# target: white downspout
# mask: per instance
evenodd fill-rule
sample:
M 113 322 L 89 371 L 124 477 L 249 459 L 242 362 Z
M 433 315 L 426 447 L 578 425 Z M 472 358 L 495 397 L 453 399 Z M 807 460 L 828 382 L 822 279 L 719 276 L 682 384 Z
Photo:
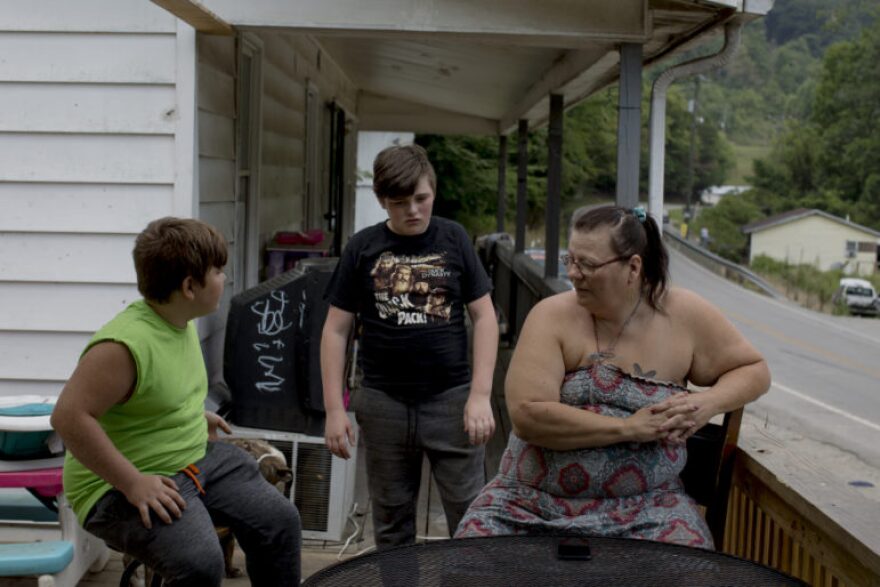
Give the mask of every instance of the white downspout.
M 664 196 L 665 141 L 666 129 L 666 100 L 668 87 L 675 81 L 681 78 L 723 67 L 730 61 L 739 46 L 743 21 L 738 21 L 725 24 L 725 44 L 719 52 L 710 56 L 693 60 L 667 69 L 653 82 L 649 128 L 649 187 L 648 210 L 657 223 L 662 227 Z

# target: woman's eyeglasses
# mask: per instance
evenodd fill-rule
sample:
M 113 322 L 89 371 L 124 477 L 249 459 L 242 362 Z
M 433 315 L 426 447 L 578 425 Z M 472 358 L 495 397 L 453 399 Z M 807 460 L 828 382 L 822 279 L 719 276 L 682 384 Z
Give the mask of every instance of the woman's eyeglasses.
M 618 262 L 624 260 L 629 259 L 631 255 L 622 255 L 600 263 L 592 263 L 581 260 L 577 260 L 569 254 L 564 254 L 560 256 L 561 262 L 568 268 L 575 267 L 583 275 L 587 275 L 592 274 L 602 267 L 612 263 Z

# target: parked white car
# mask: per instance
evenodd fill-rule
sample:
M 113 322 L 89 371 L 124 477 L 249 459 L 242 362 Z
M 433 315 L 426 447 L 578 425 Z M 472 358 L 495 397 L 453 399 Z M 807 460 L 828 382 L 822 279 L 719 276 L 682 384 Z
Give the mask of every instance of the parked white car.
M 880 301 L 872 284 L 867 280 L 856 278 L 842 278 L 839 284 L 839 288 L 831 300 L 837 304 L 846 305 L 850 313 L 856 315 L 875 315 L 880 313 Z

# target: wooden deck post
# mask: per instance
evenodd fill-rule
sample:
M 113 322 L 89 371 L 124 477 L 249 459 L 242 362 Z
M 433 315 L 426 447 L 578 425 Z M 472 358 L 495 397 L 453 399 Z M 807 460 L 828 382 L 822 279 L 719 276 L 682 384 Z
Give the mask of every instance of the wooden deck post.
M 496 232 L 504 232 L 505 228 L 506 206 L 507 201 L 506 184 L 506 171 L 508 154 L 507 145 L 507 135 L 499 135 L 498 175 L 497 207 L 496 216 Z
M 528 121 L 524 119 L 520 119 L 518 126 L 518 156 L 517 189 L 516 223 L 515 234 L 515 252 L 523 252 L 524 250 L 526 216 L 527 210 L 527 175 L 528 153 Z
M 558 274 L 559 250 L 561 185 L 562 175 L 563 121 L 563 114 L 564 99 L 561 94 L 551 94 L 548 135 L 548 159 L 547 198 L 545 212 L 545 245 L 544 274 L 545 278 L 556 278 Z
M 639 196 L 639 174 L 641 114 L 642 45 L 633 43 L 625 43 L 620 45 L 620 65 L 617 176 L 616 203 L 630 209 L 638 204 Z

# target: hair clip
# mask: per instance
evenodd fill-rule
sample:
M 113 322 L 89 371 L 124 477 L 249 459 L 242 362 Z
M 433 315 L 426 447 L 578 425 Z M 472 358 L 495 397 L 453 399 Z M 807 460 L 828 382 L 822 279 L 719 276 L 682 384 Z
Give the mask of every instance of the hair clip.
M 636 207 L 632 208 L 632 213 L 637 217 L 640 222 L 644 223 L 646 219 L 646 213 L 645 208 L 641 206 Z

